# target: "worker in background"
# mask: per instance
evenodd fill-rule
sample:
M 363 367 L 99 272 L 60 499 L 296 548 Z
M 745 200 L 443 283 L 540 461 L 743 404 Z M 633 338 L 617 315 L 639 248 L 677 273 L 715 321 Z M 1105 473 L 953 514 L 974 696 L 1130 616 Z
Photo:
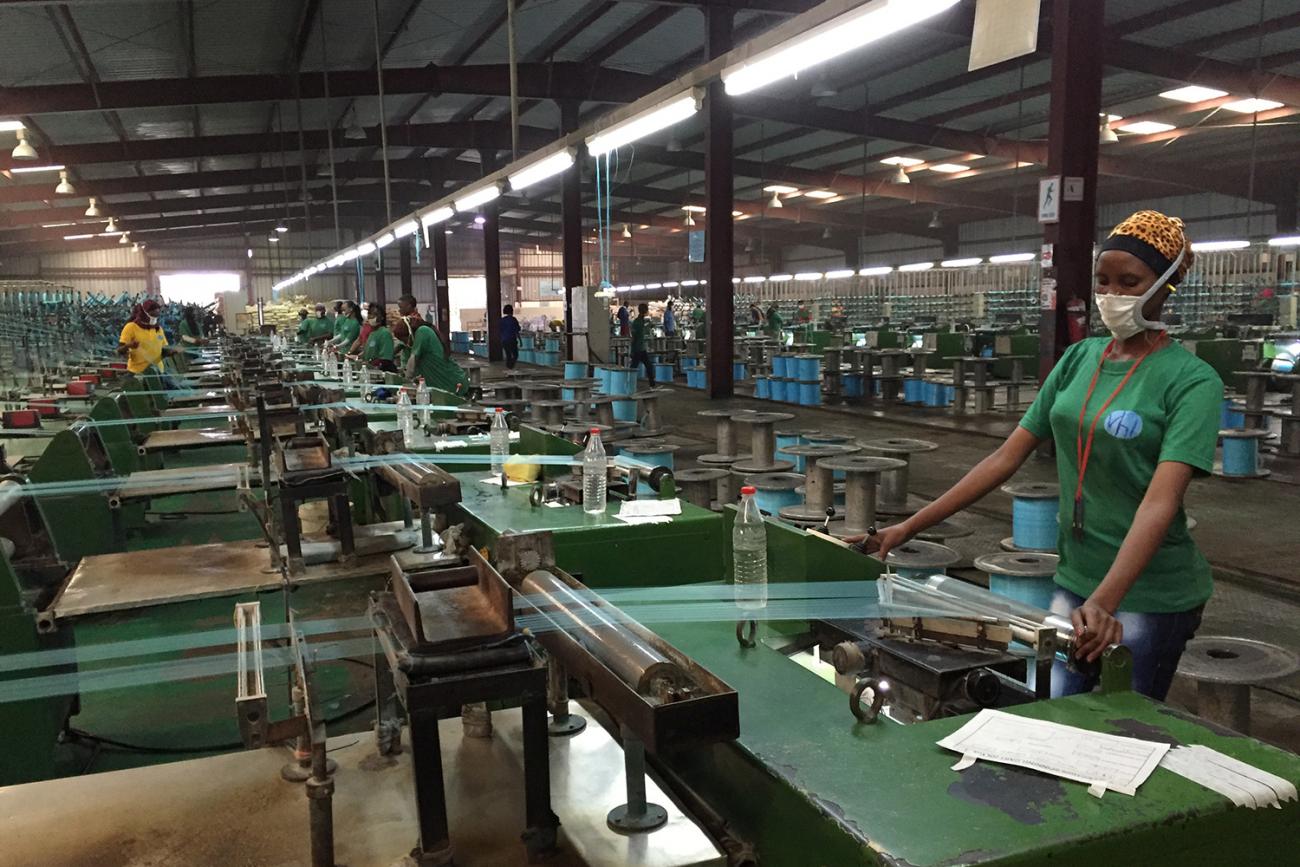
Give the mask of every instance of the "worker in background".
M 881 555 L 972 504 L 1003 484 L 1046 439 L 1054 440 L 1060 487 L 1058 561 L 1052 612 L 1073 622 L 1076 658 L 1095 662 L 1109 645 L 1123 642 L 1133 654 L 1133 689 L 1158 700 L 1166 696 L 1186 643 L 1195 633 L 1212 590 L 1211 568 L 1188 533 L 1182 501 L 1191 478 L 1212 472 L 1224 385 L 1212 367 L 1170 339 L 1160 319 L 1162 305 L 1190 269 L 1194 257 L 1181 220 L 1153 211 L 1139 211 L 1118 225 L 1101 247 L 1096 264 L 1094 298 L 1109 337 L 1086 339 L 1067 348 L 1013 434 L 941 497 L 905 521 L 880 531 L 874 538 Z M 1091 690 L 1097 678 L 1058 665 L 1053 673 L 1053 692 L 1067 694 Z
M 794 324 L 801 326 L 805 326 L 811 323 L 812 318 L 811 313 L 807 305 L 806 301 L 800 301 L 797 308 L 794 318 Z
M 699 303 L 691 310 L 691 320 L 695 338 L 700 339 L 704 336 L 707 325 L 706 311 L 703 303 Z
M 306 343 L 309 339 L 311 327 L 308 310 L 304 308 L 298 312 L 299 320 L 296 332 L 296 340 L 300 343 Z
M 370 312 L 377 310 L 381 313 L 380 320 L 384 321 L 385 317 L 382 313 L 382 307 L 374 302 L 370 302 L 362 305 L 362 322 L 357 339 L 347 348 L 346 354 L 351 357 L 357 357 L 363 352 L 373 328 Z
M 470 384 L 467 375 L 450 357 L 449 348 L 435 329 L 425 322 L 415 331 L 405 369 L 407 380 L 414 381 L 417 376 L 422 377 L 427 385 L 460 396 L 469 396 Z
M 202 326 L 199 319 L 199 308 L 195 305 L 186 305 L 183 309 L 177 328 L 181 343 L 180 350 L 175 356 L 174 363 L 178 372 L 185 375 L 189 369 L 189 360 L 185 350 L 190 347 L 196 347 L 206 345 L 210 342 L 204 335 Z
M 135 376 L 142 376 L 147 373 L 157 374 L 165 389 L 181 389 L 183 385 L 164 371 L 163 358 L 181 353 L 179 348 L 169 346 L 166 336 L 159 324 L 159 315 L 163 306 L 155 299 L 148 299 L 134 307 L 131 318 L 125 325 L 120 333 L 117 353 L 126 358 L 128 372 Z
M 395 361 L 399 366 L 404 365 L 415 333 L 421 325 L 426 324 L 426 320 L 422 318 L 418 310 L 418 304 L 413 295 L 404 294 L 398 298 L 398 319 L 394 324 L 392 330 L 396 350 Z M 434 320 L 428 319 L 429 324 Z
M 336 300 L 333 305 L 333 314 L 331 320 L 331 340 L 338 336 L 338 332 L 343 323 L 344 300 Z
M 311 322 L 309 333 L 309 343 L 322 345 L 332 337 L 333 331 L 333 322 L 327 318 L 325 305 L 319 302 L 315 307 L 315 315 Z
M 360 307 L 350 299 L 343 303 L 343 310 L 336 318 L 333 330 L 334 335 L 326 344 L 329 350 L 337 353 L 346 351 L 359 338 L 362 322 Z
M 372 303 L 369 307 L 367 315 L 365 342 L 358 358 L 367 365 L 388 372 L 399 372 L 394 362 L 394 341 L 392 333 L 387 324 L 384 308 L 380 305 Z
M 519 353 L 519 337 L 521 329 L 520 323 L 514 315 L 513 305 L 506 304 L 503 309 L 503 314 L 499 323 L 499 335 L 507 368 L 513 370 L 517 364 Z
M 646 333 L 649 321 L 649 309 L 647 303 L 643 302 L 638 305 L 638 316 L 631 324 L 631 346 L 630 367 L 634 369 L 640 364 L 644 364 L 647 379 L 652 388 L 655 384 L 654 369 L 646 349 Z
M 621 338 L 630 336 L 630 314 L 625 303 L 618 308 L 616 316 L 618 324 L 618 334 Z
M 755 302 L 751 302 L 749 306 L 749 313 L 751 326 L 757 328 L 763 325 L 764 319 L 764 315 L 759 305 Z
M 778 338 L 782 335 L 783 321 L 779 313 L 776 302 L 772 302 L 769 306 L 766 315 L 766 328 L 767 332 L 771 337 Z
M 676 333 L 676 326 L 675 317 L 673 309 L 673 301 L 669 299 L 666 304 L 663 316 L 663 329 L 666 337 L 674 337 Z

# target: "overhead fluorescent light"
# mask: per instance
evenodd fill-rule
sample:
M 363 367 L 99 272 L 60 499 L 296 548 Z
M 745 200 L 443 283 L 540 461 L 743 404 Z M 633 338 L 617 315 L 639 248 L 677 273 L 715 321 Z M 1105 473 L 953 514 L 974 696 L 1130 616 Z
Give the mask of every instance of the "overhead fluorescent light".
M 1289 247 L 1300 246 L 1300 236 L 1284 236 L 1270 239 L 1268 242 L 1269 246 L 1276 247 Z
M 667 128 L 691 117 L 699 110 L 703 93 L 698 89 L 693 89 L 599 132 L 585 139 L 590 156 L 597 157 Z
M 981 264 L 984 260 L 980 257 L 973 257 L 969 258 L 960 258 L 941 261 L 941 267 L 948 268 L 957 268 L 972 267 Z
M 820 272 L 802 272 L 796 274 L 793 278 L 797 281 L 817 281 L 823 279 L 823 274 Z
M 24 125 L 21 121 L 15 120 L 0 120 L 0 132 L 14 132 L 25 129 Z
M 764 187 L 762 191 L 783 195 L 797 193 L 800 189 L 797 187 L 780 184 L 773 184 Z
M 645 285 L 646 290 L 656 290 L 662 288 L 662 283 L 650 283 Z
M 846 269 L 842 270 L 826 271 L 825 278 L 829 280 L 850 278 L 854 276 L 856 272 L 851 269 Z
M 416 220 L 412 220 L 399 224 L 394 230 L 394 237 L 400 239 L 413 234 L 419 229 L 419 222 Z
M 348 259 L 342 254 L 340 254 L 327 261 L 326 265 L 330 268 L 335 268 L 341 266 Z
M 84 234 L 63 235 L 63 239 L 67 241 L 88 239 L 96 236 L 92 233 L 88 233 Z
M 1232 240 L 1230 241 L 1216 241 L 1193 243 L 1190 248 L 1195 252 L 1213 252 L 1237 250 L 1246 248 L 1250 245 L 1250 241 L 1240 240 Z
M 940 163 L 928 167 L 930 171 L 945 174 L 954 174 L 971 170 L 969 166 L 952 163 Z
M 787 282 L 793 280 L 794 276 L 791 274 L 776 274 L 768 277 L 768 280 L 772 282 Z
M 822 190 L 811 190 L 804 193 L 803 195 L 809 198 L 820 200 L 836 198 L 838 194 L 832 191 Z
M 364 256 L 373 253 L 376 249 L 376 243 L 368 241 L 359 245 L 356 249 L 359 256 Z
M 912 167 L 923 164 L 924 160 L 916 158 L 900 156 L 893 156 L 881 160 L 881 164 L 904 167 Z
M 706 207 L 697 205 L 684 205 L 681 210 L 688 212 L 701 213 L 706 213 Z
M 9 173 L 18 174 L 29 173 L 52 172 L 61 171 L 65 170 L 66 166 L 61 164 L 50 164 L 52 165 L 29 166 L 13 166 L 8 169 Z
M 472 191 L 454 200 L 455 211 L 463 213 L 474 210 L 497 199 L 500 195 L 500 187 L 496 184 L 491 184 Z
M 1152 121 L 1143 121 L 1121 125 L 1117 128 L 1121 131 L 1141 135 L 1157 134 L 1175 129 L 1175 125 Z
M 443 206 L 427 212 L 420 216 L 421 223 L 425 226 L 429 226 L 444 222 L 449 219 L 455 214 L 451 207 Z
M 508 177 L 511 190 L 518 191 L 564 172 L 574 164 L 574 156 L 572 150 L 566 149 L 539 160 Z
M 766 278 L 763 276 L 747 276 L 743 278 L 743 282 L 747 284 L 756 284 L 765 282 Z
M 388 232 L 380 236 L 375 241 L 375 247 L 381 249 L 393 243 L 395 239 L 395 234 Z
M 899 266 L 898 270 L 902 272 L 913 272 L 928 271 L 934 267 L 934 262 L 919 262 L 905 265 Z
M 955 5 L 959 0 L 876 0 L 839 16 L 724 70 L 722 76 L 726 92 L 733 96 L 748 93 L 775 82 L 796 76 L 804 70 L 854 50 L 932 17 Z
M 859 270 L 857 275 L 866 277 L 879 276 L 883 276 L 892 273 L 894 269 L 890 266 L 876 266 L 872 267 L 867 267 Z
M 1244 114 L 1251 114 L 1270 110 L 1282 107 L 1283 103 L 1270 100 L 1255 98 L 1249 98 L 1223 104 L 1221 107 L 1226 110 Z
M 1017 253 L 1013 254 L 1003 254 L 991 256 L 989 262 L 995 264 L 1006 264 L 1032 261 L 1037 258 L 1037 254 L 1031 253 Z
M 352 261 L 358 258 L 361 254 L 359 248 L 351 248 L 341 253 L 342 262 L 344 263 Z
M 60 222 L 41 224 L 41 228 L 46 229 L 61 228 L 78 225 L 73 221 L 69 221 L 67 222 Z
M 740 277 L 735 277 L 733 276 L 730 281 L 734 284 L 738 284 L 742 282 Z
M 1159 96 L 1163 98 L 1186 103 L 1197 103 L 1226 96 L 1227 92 L 1211 88 L 1194 85 L 1190 85 L 1160 93 Z
M 680 284 L 676 281 L 666 281 L 661 285 L 665 288 L 677 288 Z
M 633 284 L 628 288 L 632 291 L 638 291 L 643 290 L 647 287 L 643 284 Z
M 700 280 L 687 280 L 681 282 L 681 286 L 686 288 L 693 287 L 700 285 Z

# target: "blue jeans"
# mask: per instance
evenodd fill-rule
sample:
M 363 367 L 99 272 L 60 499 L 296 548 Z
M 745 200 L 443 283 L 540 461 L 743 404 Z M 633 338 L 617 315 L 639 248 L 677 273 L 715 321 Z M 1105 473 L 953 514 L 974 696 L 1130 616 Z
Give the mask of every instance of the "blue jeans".
M 1188 611 L 1175 613 L 1147 613 L 1119 612 L 1116 616 L 1123 628 L 1122 644 L 1131 651 L 1133 658 L 1133 690 L 1163 702 L 1168 692 L 1186 643 L 1194 636 L 1201 622 L 1204 605 Z M 1057 661 L 1053 668 L 1052 695 L 1057 697 L 1091 691 L 1097 685 L 1097 676 L 1088 676 L 1068 670 L 1064 663 Z M 1085 600 L 1064 588 L 1056 587 L 1050 610 L 1068 621 L 1071 611 L 1083 604 Z

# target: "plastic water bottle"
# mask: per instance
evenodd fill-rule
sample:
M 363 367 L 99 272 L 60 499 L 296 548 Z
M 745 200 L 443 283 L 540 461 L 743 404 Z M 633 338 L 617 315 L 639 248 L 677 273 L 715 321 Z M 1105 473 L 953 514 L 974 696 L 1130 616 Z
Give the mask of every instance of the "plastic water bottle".
M 370 366 L 363 362 L 360 367 L 360 381 L 363 388 L 368 388 L 371 383 Z
M 607 503 L 607 475 L 608 471 L 606 453 L 597 428 L 593 428 L 586 448 L 583 453 L 583 507 L 585 512 L 593 514 L 604 514 Z
M 346 388 L 353 384 L 353 369 L 350 359 L 345 359 L 342 366 L 342 373 L 343 383 Z
M 509 436 L 510 432 L 502 408 L 496 408 L 491 423 L 489 435 L 492 473 L 499 476 L 503 473 L 505 462 L 509 454 Z
M 398 396 L 396 413 L 400 429 L 406 444 L 410 446 L 414 438 L 414 412 L 407 389 L 401 389 Z
M 742 499 L 733 527 L 734 598 L 738 608 L 753 610 L 766 608 L 768 593 L 766 533 L 763 517 L 754 498 L 756 491 L 754 487 L 746 486 L 741 489 Z
M 416 392 L 416 404 L 420 406 L 428 406 L 431 401 L 429 389 L 423 377 L 421 377 Z M 420 410 L 420 416 L 423 424 L 428 424 L 430 417 L 430 410 Z

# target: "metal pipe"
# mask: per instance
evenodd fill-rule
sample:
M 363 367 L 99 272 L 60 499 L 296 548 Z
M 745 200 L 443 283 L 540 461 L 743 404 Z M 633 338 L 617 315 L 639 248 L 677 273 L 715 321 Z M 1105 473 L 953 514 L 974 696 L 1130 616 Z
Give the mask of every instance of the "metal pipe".
M 677 664 L 666 658 L 620 621 L 627 620 L 626 615 L 601 600 L 585 600 L 574 589 L 550 572 L 540 570 L 529 573 L 521 582 L 520 589 L 534 607 L 581 645 L 599 661 L 643 695 L 657 695 L 676 685 L 689 683 L 689 679 Z

